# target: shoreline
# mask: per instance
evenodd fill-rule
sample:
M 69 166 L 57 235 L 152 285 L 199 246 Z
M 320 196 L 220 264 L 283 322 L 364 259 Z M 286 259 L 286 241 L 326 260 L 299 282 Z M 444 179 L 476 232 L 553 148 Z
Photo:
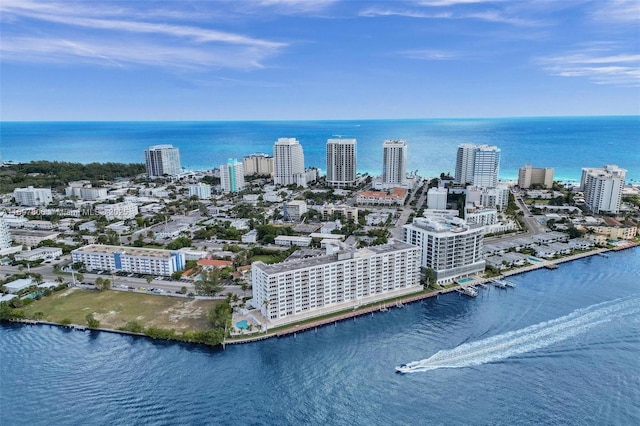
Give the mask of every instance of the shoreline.
M 357 317 L 372 314 L 381 311 L 380 304 L 385 304 L 384 300 L 369 306 L 346 312 L 342 311 L 333 316 L 299 324 L 294 324 L 275 331 L 239 338 L 232 338 L 216 345 L 209 345 L 197 342 L 184 342 L 179 340 L 154 338 L 143 333 L 138 333 L 121 330 L 102 328 L 90 328 L 86 325 L 74 324 L 64 324 L 46 321 L 27 319 L 18 319 L 10 320 L 6 322 L 18 323 L 26 325 L 48 325 L 80 331 L 96 331 L 133 336 L 144 337 L 154 340 L 161 340 L 192 344 L 202 345 L 212 348 L 222 347 L 223 351 L 229 345 L 245 344 L 273 338 L 278 338 L 293 335 L 295 339 L 298 332 L 305 332 L 313 329 L 317 331 L 317 328 L 351 319 L 355 321 Z M 615 252 L 640 246 L 640 242 L 630 242 L 622 246 L 611 248 L 600 248 L 556 259 L 544 260 L 536 264 L 512 270 L 506 271 L 495 277 L 487 278 L 477 278 L 465 285 L 454 285 L 450 287 L 431 291 L 423 291 L 407 295 L 390 298 L 386 303 L 389 303 L 387 309 L 401 308 L 405 305 L 441 295 L 455 292 L 467 286 L 483 284 L 492 280 L 503 278 L 542 269 L 555 269 L 560 264 L 597 255 L 609 256 L 605 254 L 611 251 Z

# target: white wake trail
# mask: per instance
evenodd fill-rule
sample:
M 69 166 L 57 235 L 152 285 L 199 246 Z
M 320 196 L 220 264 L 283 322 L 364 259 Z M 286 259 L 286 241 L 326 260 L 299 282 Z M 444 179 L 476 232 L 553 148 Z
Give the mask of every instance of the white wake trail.
M 566 316 L 540 323 L 518 330 L 512 331 L 477 341 L 466 343 L 452 349 L 439 351 L 429 358 L 412 362 L 396 368 L 399 372 L 406 373 L 422 372 L 442 368 L 460 368 L 480 365 L 505 359 L 514 356 L 540 349 L 575 336 L 601 324 L 627 316 L 640 314 L 640 298 L 622 299 L 602 303 L 576 310 Z

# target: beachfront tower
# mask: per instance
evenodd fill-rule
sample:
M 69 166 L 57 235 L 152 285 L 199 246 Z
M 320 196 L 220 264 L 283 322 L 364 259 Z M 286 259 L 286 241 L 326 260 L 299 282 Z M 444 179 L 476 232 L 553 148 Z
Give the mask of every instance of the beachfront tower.
M 245 186 L 244 173 L 244 164 L 235 159 L 229 159 L 227 163 L 220 166 L 220 174 L 221 188 L 223 192 L 238 192 L 243 190 Z
M 169 177 L 178 176 L 181 172 L 180 156 L 178 148 L 173 147 L 172 145 L 165 144 L 163 145 L 154 145 L 145 150 L 145 156 L 147 172 L 147 176 L 152 179 L 169 176 Z
M 625 183 L 626 170 L 620 168 L 616 165 L 606 165 L 602 168 L 582 168 L 581 188 L 584 192 L 585 206 L 594 214 L 598 214 L 602 212 L 618 214 L 620 208 L 623 188 Z
M 10 233 L 9 226 L 4 219 L 4 213 L 0 213 L 0 250 L 10 247 L 12 242 L 12 238 Z
M 327 169 L 326 176 L 326 181 L 327 185 L 338 188 L 355 186 L 356 182 L 356 139 L 328 139 L 326 146 L 326 165 Z
M 294 138 L 279 138 L 274 145 L 274 184 L 286 186 L 293 184 L 304 187 L 306 186 L 306 177 L 304 165 L 304 156 L 301 144 Z
M 406 181 L 407 153 L 407 145 L 405 140 L 386 140 L 383 144 L 383 166 L 382 183 L 384 187 L 402 186 Z
M 461 144 L 458 148 L 456 162 L 455 182 L 461 184 L 473 184 L 474 186 L 492 188 L 497 185 L 498 179 L 501 151 L 497 146 L 465 144 Z

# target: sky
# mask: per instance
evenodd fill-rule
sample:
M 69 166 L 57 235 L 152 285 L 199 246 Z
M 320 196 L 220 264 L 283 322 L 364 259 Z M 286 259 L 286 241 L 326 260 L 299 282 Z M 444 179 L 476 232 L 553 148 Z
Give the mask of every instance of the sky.
M 600 115 L 640 115 L 640 0 L 432 0 L 360 1 L 356 0 L 70 1 L 1 0 L 0 5 L 0 119 L 4 121 L 93 120 L 265 120 L 506 117 Z

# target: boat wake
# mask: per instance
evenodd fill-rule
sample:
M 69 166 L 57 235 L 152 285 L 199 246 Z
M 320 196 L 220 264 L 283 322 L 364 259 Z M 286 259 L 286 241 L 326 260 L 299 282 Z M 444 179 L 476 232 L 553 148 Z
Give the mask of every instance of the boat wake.
M 508 332 L 480 340 L 462 344 L 452 349 L 439 351 L 429 358 L 412 362 L 396 367 L 396 371 L 400 373 L 414 373 L 443 368 L 461 368 L 475 366 L 498 361 L 511 357 L 536 350 L 570 338 L 606 322 L 640 314 L 640 297 L 631 299 L 619 299 L 594 305 L 574 311 L 566 316 L 540 323 L 518 330 Z

